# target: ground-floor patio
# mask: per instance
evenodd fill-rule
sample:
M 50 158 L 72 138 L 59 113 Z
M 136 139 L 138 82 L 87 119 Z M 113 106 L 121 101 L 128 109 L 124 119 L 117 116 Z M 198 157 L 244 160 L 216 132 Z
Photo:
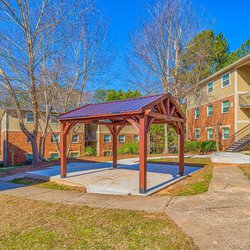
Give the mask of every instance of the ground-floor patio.
M 112 162 L 81 162 L 71 163 L 67 165 L 67 171 L 68 173 L 66 178 L 61 178 L 59 165 L 42 170 L 28 172 L 27 175 L 34 178 L 40 178 L 66 184 L 86 187 L 88 193 L 111 194 L 129 195 L 127 194 L 139 195 L 139 162 L 138 158 L 133 158 L 131 159 L 125 159 L 118 161 L 118 168 L 114 169 L 112 166 Z M 144 195 L 149 195 L 156 192 L 161 189 L 168 186 L 190 174 L 191 174 L 200 169 L 200 167 L 194 166 L 185 166 L 184 176 L 179 175 L 179 165 L 172 165 L 148 163 L 147 170 L 147 191 Z

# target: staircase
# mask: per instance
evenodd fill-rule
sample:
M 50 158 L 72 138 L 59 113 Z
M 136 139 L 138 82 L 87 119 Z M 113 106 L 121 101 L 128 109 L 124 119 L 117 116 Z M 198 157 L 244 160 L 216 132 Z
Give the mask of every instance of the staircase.
M 249 145 L 250 148 L 250 133 L 249 133 L 238 141 L 235 142 L 229 146 L 226 150 L 228 152 L 236 152 L 240 151 L 243 147 Z

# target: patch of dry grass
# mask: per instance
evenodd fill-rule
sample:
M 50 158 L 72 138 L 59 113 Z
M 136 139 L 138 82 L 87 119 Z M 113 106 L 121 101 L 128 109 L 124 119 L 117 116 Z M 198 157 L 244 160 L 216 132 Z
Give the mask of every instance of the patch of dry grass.
M 239 167 L 248 178 L 250 179 L 250 164 L 243 164 L 239 166 Z
M 26 177 L 22 178 L 17 178 L 9 182 L 11 182 L 11 183 L 27 185 L 31 185 L 42 188 L 46 188 L 51 189 L 68 191 L 85 192 L 86 192 L 86 189 L 83 187 L 78 187 L 67 185 L 61 184 L 54 182 L 49 182 L 32 178 Z
M 188 237 L 164 214 L 152 214 L 119 210 L 93 209 L 94 208 L 62 204 L 54 204 L 0 195 L 0 248 L 3 249 L 183 249 L 187 250 L 192 249 L 197 249 L 192 240 Z
M 212 178 L 212 171 L 213 169 L 210 158 L 185 158 L 185 163 L 188 164 L 193 164 L 204 165 L 201 170 L 198 171 L 177 182 L 174 184 L 156 193 L 156 195 L 173 195 L 177 196 L 192 195 L 200 194 L 208 191 L 209 185 Z M 154 160 L 154 162 L 169 163 L 178 163 L 178 158 L 163 158 L 165 159 L 160 159 Z

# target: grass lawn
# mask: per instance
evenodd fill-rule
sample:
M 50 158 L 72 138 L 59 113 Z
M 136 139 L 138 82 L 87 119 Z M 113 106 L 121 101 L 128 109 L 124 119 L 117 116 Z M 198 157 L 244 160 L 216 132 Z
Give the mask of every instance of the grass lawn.
M 71 191 L 82 192 L 86 192 L 86 189 L 83 187 L 78 187 L 66 185 L 60 184 L 53 182 L 49 182 L 41 180 L 31 178 L 27 177 L 23 177 L 25 178 L 17 178 L 10 181 L 11 183 L 27 185 L 32 185 L 36 187 L 52 189 L 58 190 Z
M 185 163 L 192 164 L 200 164 L 205 166 L 200 170 L 193 174 L 166 188 L 158 192 L 156 195 L 177 195 L 175 196 L 191 195 L 200 194 L 208 191 L 210 180 L 211 182 L 212 176 L 212 172 L 213 168 L 212 167 L 211 160 L 208 158 L 185 158 Z M 178 158 L 164 158 L 162 159 L 157 159 L 151 161 L 154 162 L 178 163 Z
M 250 164 L 243 164 L 239 166 L 239 167 L 248 178 L 250 179 Z
M 95 209 L 86 207 L 62 204 L 55 204 L 0 195 L 0 249 L 183 249 L 187 250 L 192 249 L 197 249 L 192 240 L 188 237 L 164 214 L 156 214 L 118 210 Z

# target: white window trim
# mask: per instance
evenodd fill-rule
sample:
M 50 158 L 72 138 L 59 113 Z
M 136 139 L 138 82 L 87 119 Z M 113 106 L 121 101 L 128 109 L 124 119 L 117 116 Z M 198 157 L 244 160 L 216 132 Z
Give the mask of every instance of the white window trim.
M 72 143 L 74 143 L 76 143 L 74 144 L 79 143 L 79 135 L 77 134 L 78 135 L 73 135 L 72 138 Z M 77 136 L 77 141 L 75 141 L 73 142 L 73 137 L 76 136 Z
M 208 82 L 207 85 L 207 94 L 209 94 L 213 92 L 214 92 L 214 82 L 212 81 L 210 82 Z M 212 83 L 213 85 L 213 89 L 210 93 L 209 90 L 209 86 L 208 88 L 209 83 Z
M 59 159 L 59 153 L 57 152 L 49 152 L 50 157 L 50 159 L 52 154 L 57 154 Z
M 231 76 L 230 72 L 227 73 L 221 76 L 221 88 L 225 88 L 231 85 L 230 74 Z M 223 86 L 223 76 L 227 75 L 228 73 L 229 75 L 229 84 L 225 86 Z
M 77 153 L 77 157 L 79 157 L 80 153 L 79 155 L 79 151 L 70 151 L 69 154 L 70 158 L 72 153 Z
M 34 115 L 33 116 L 33 121 L 31 122 L 32 121 L 28 121 L 28 116 L 27 118 L 28 114 L 33 114 L 32 112 L 26 112 L 26 122 L 30 124 L 33 124 L 34 122 Z
M 195 140 L 200 140 L 199 139 L 200 139 L 200 133 L 198 139 L 196 138 L 196 131 L 199 131 L 199 133 L 201 132 L 200 131 L 201 129 L 200 128 L 196 128 L 195 130 L 194 128 L 194 134 Z
M 212 105 L 208 105 L 207 108 L 207 117 L 210 117 L 214 115 L 212 114 L 213 115 L 209 115 L 209 107 L 211 107 L 212 106 L 212 110 L 213 108 L 213 105 Z M 213 113 L 213 109 L 212 111 L 212 113 Z
M 56 142 L 56 137 L 54 137 L 54 139 L 55 141 L 51 141 L 52 136 L 54 136 L 52 133 L 51 135 L 50 142 L 53 143 L 55 143 Z M 58 143 L 60 143 L 60 134 L 55 134 L 55 135 L 59 135 Z
M 222 101 L 221 104 L 221 112 L 222 114 L 226 114 L 229 113 L 230 108 L 230 101 L 228 100 L 224 100 L 226 101 Z M 229 109 L 227 112 L 223 112 L 223 103 L 228 101 L 229 105 L 228 107 Z
M 194 115 L 196 120 L 198 120 L 200 116 L 200 109 L 199 108 L 195 108 L 195 115 Z M 196 115 L 196 110 L 199 110 L 199 116 L 197 118 Z
M 104 135 L 103 139 L 104 143 L 110 143 L 111 141 L 111 135 L 109 134 L 104 134 Z M 105 136 L 109 136 L 109 141 L 105 141 Z
M 50 117 L 51 124 L 57 124 L 61 123 L 57 120 L 57 122 L 52 122 L 52 118 Z M 53 116 L 54 114 L 50 115 Z M 55 115 L 55 116 L 56 116 L 57 115 Z
M 229 140 L 230 139 L 230 127 L 226 126 L 222 127 L 222 139 L 225 140 Z M 224 138 L 224 134 L 223 131 L 226 127 L 227 128 L 229 129 L 229 138 Z
M 134 134 L 133 139 L 135 142 L 139 142 L 139 135 L 135 135 Z M 137 136 L 138 140 L 135 140 L 135 136 Z
M 207 139 L 209 140 L 213 140 L 214 134 L 214 129 L 212 128 L 207 128 Z M 212 130 L 212 138 L 209 138 L 209 131 Z
M 125 143 L 126 141 L 126 136 L 124 135 L 119 135 L 118 138 L 119 143 Z M 120 136 L 124 136 L 124 141 L 120 141 Z

